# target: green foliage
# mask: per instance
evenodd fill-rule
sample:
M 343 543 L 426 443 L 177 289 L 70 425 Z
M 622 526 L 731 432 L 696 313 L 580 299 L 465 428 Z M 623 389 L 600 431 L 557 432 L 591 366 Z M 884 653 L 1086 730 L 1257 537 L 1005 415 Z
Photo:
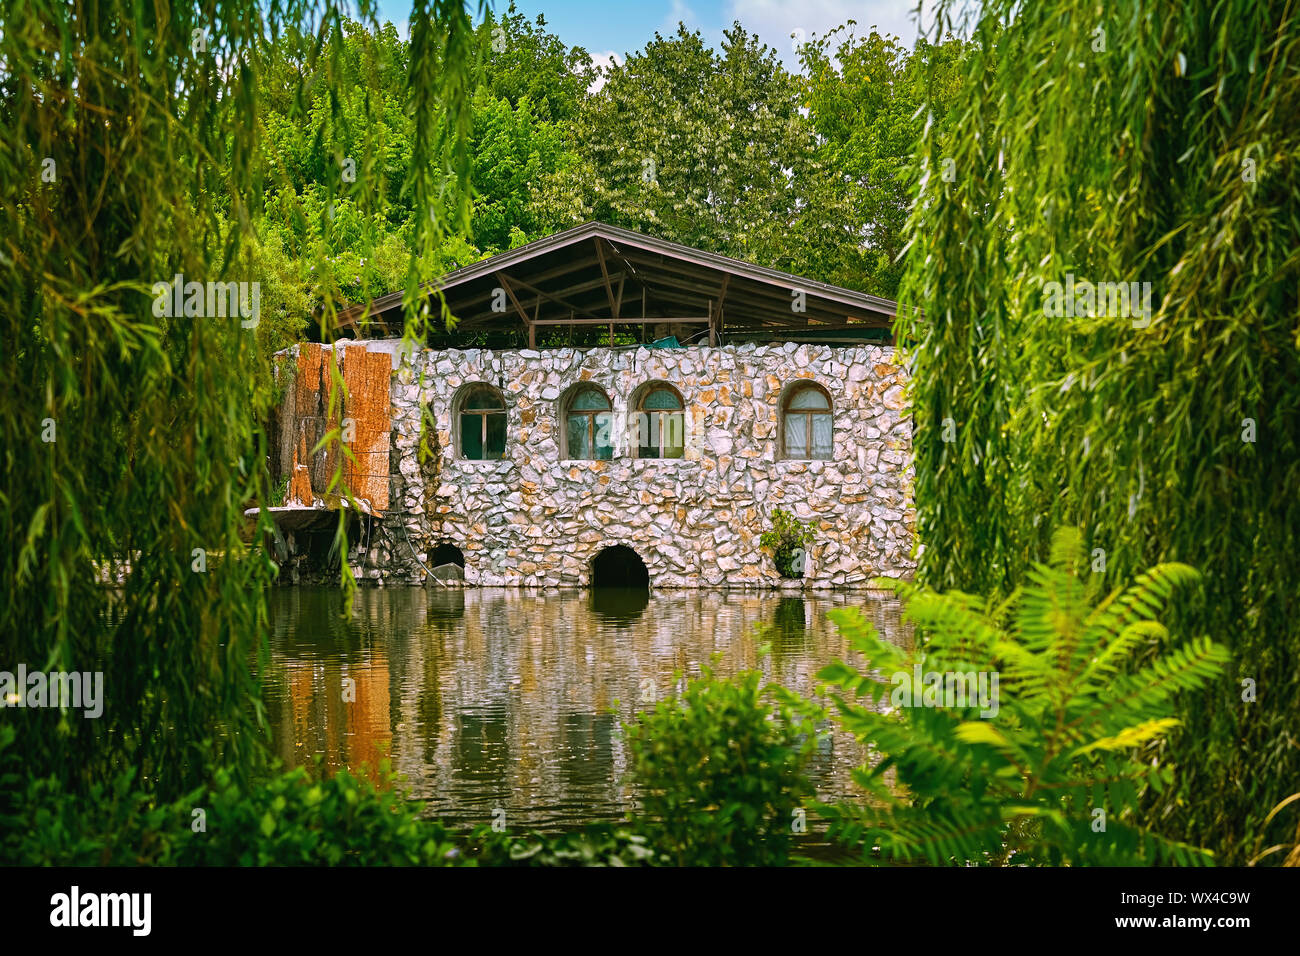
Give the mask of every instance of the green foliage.
M 599 824 L 566 833 L 496 833 L 487 825 L 459 834 L 423 817 L 421 804 L 408 800 L 386 763 L 378 768 L 375 781 L 343 771 L 314 779 L 304 768 L 273 774 L 251 785 L 241 784 L 227 771 L 218 771 L 213 784 L 163 805 L 139 786 L 130 770 L 89 786 L 84 797 L 68 790 L 54 777 L 24 780 L 12 749 L 12 728 L 0 728 L 0 780 L 9 799 L 0 801 L 0 863 L 8 865 L 106 866 L 130 865 L 245 866 L 406 866 L 517 866 L 548 867 L 652 865 L 657 857 L 644 836 L 627 827 Z
M 810 522 L 803 522 L 791 513 L 777 507 L 771 514 L 771 529 L 762 533 L 760 537 L 760 545 L 772 550 L 778 572 L 785 577 L 798 577 L 792 566 L 795 552 L 814 540 L 816 535 L 815 526 Z
M 718 680 L 707 667 L 700 678 L 690 681 L 682 696 L 666 699 L 625 727 L 636 781 L 642 794 L 642 812 L 637 820 L 655 848 L 674 865 L 781 865 L 788 862 L 794 813 L 812 788 L 802 774 L 815 740 L 813 724 L 785 703 L 765 699 L 758 672 L 745 672 L 731 681 Z
M 580 47 L 566 47 L 559 37 L 547 31 L 545 17 L 539 14 L 532 23 L 518 12 L 512 0 L 507 11 L 499 16 L 489 11 L 477 30 L 484 54 L 475 78 L 479 86 L 517 108 L 527 100 L 538 119 L 561 124 L 572 120 L 595 77 L 595 71 L 587 51 Z
M 428 55 L 417 63 L 412 46 L 389 22 L 381 26 L 342 19 L 318 37 L 294 23 L 266 50 L 267 68 L 259 77 L 265 143 L 257 170 L 262 200 L 250 215 L 258 238 L 252 244 L 250 270 L 265 276 L 262 308 L 270 322 L 258 333 L 268 351 L 285 347 L 309 330 L 312 338 L 328 337 L 333 313 L 479 260 L 518 241 L 550 232 L 549 219 L 539 218 L 532 205 L 535 184 L 569 160 L 560 124 L 570 122 L 592 76 L 589 56 L 580 47 L 566 48 L 540 18 L 532 24 L 512 8 L 499 18 L 489 13 L 463 45 L 450 45 L 440 25 L 419 41 Z M 437 78 L 445 55 L 463 58 L 467 121 L 448 122 L 454 117 L 436 104 L 424 128 L 431 141 L 421 148 L 446 158 L 441 173 L 417 170 L 417 100 L 426 97 L 412 81 L 412 70 Z M 457 210 L 467 233 L 439 234 L 410 254 L 429 209 L 416 195 L 422 189 L 433 193 L 435 210 Z M 448 147 L 460 137 L 464 176 L 453 176 Z
M 302 768 L 273 777 L 253 789 L 240 786 L 226 772 L 219 772 L 203 803 L 196 795 L 191 808 L 179 803 L 175 808 L 183 834 L 175 862 L 184 865 L 258 866 L 277 865 L 444 865 L 458 861 L 460 854 L 442 826 L 420 819 L 420 804 L 406 800 L 403 792 L 395 787 L 386 761 L 379 769 L 379 784 L 342 770 L 314 782 Z M 193 807 L 206 810 L 206 830 L 190 833 Z
M 1022 4 L 1000 0 L 983 4 L 947 139 L 931 130 L 921 143 L 907 282 L 898 333 L 911 347 L 920 578 L 931 586 L 1005 595 L 1023 580 L 1053 525 L 1083 527 L 1091 548 L 1104 550 L 1106 579 L 1123 580 L 1156 561 L 1178 560 L 1206 570 L 1205 604 L 1170 619 L 1176 633 L 1220 633 L 1233 650 L 1234 677 L 1191 701 L 1166 754 L 1185 767 L 1177 788 L 1150 796 L 1150 809 L 1187 841 L 1216 847 L 1227 862 L 1242 863 L 1268 812 L 1300 779 L 1300 748 L 1294 747 L 1295 701 L 1300 698 L 1300 594 L 1292 571 L 1300 514 L 1300 223 L 1295 204 L 1300 191 L 1300 10 L 1247 2 Z M 1076 280 L 1152 283 L 1150 323 L 1142 328 L 1124 316 L 1046 317 L 1044 284 Z M 1241 699 L 1246 677 L 1260 690 L 1254 703 Z M 937 175 L 948 158 L 956 175 L 950 183 Z M 944 419 L 952 420 L 956 441 L 945 440 Z M 1285 834 L 1276 818 L 1270 844 Z
M 468 837 L 466 856 L 480 866 L 535 867 L 619 867 L 655 865 L 659 859 L 646 836 L 629 827 L 593 823 L 581 830 L 556 834 L 550 833 L 530 832 L 521 836 L 493 831 L 489 825 L 478 826 Z
M 65 865 L 88 866 L 158 864 L 173 862 L 173 841 L 163 835 L 173 817 L 166 808 L 158 808 L 150 795 L 138 787 L 134 770 L 119 771 L 106 778 L 90 782 L 81 793 L 73 793 L 56 776 L 33 777 L 13 745 L 17 735 L 12 726 L 0 726 L 0 865 Z
M 1281 854 L 1281 865 L 1285 867 L 1300 867 L 1300 820 L 1297 820 L 1294 831 L 1287 842 L 1279 843 L 1255 853 L 1250 860 L 1248 865 L 1253 866 L 1262 860 L 1270 858 L 1275 854 Z M 1290 806 L 1300 800 L 1300 791 L 1287 797 L 1271 810 L 1265 820 L 1265 826 Z M 1294 819 L 1294 810 L 1291 817 Z
M 159 7 L 108 0 L 93 6 L 8 4 L 0 8 L 0 282 L 0 381 L 0 638 L 5 660 L 49 670 L 103 670 L 106 708 L 98 721 L 53 708 L 2 712 L 29 781 L 48 780 L 79 797 L 113 799 L 121 767 L 135 767 L 154 801 L 167 802 L 208 782 L 219 765 L 243 780 L 265 761 L 256 655 L 268 623 L 264 592 L 274 568 L 243 536 L 244 509 L 269 497 L 263 422 L 274 402 L 263 338 L 232 318 L 153 315 L 151 286 L 180 272 L 189 281 L 261 281 L 285 286 L 278 334 L 294 334 L 294 276 L 258 273 L 258 256 L 276 256 L 270 236 L 258 248 L 254 223 L 269 182 L 285 182 L 268 143 L 287 144 L 257 122 L 273 101 L 300 142 L 333 144 L 346 126 L 360 171 L 377 159 L 365 130 L 380 104 L 364 97 L 313 96 L 314 89 L 347 93 L 342 20 L 333 3 L 223 3 L 216 22 L 208 6 L 182 3 Z M 428 215 L 446 179 L 463 169 L 472 29 L 463 3 L 418 3 L 411 19 L 419 43 L 408 63 L 391 67 L 411 89 L 411 158 L 403 184 L 425 214 L 413 218 L 410 244 L 422 251 L 442 243 L 449 217 Z M 360 233 L 372 222 L 382 177 L 361 175 L 347 185 L 326 147 L 301 159 L 326 222 L 330 206 Z M 290 24 L 303 30 L 303 68 L 282 62 L 274 42 Z M 119 593 L 99 585 L 96 561 L 129 560 L 131 571 Z M 337 301 L 325 299 L 320 322 L 328 329 Z M 318 256 L 329 251 L 330 229 L 322 225 Z M 195 551 L 220 557 L 198 571 Z M 272 72 L 288 80 L 268 93 Z M 270 534 L 265 516 L 253 540 Z
M 377 769 L 374 780 L 344 771 L 315 778 L 303 768 L 272 774 L 246 785 L 224 770 L 217 771 L 213 784 L 163 804 L 139 785 L 133 770 L 120 772 L 108 781 L 93 781 L 82 794 L 70 790 L 54 777 L 28 778 L 13 747 L 14 729 L 0 725 L 0 865 L 55 866 L 182 865 L 193 866 L 366 865 L 583 867 L 588 866 L 649 866 L 659 859 L 646 837 L 633 828 L 597 823 L 573 832 L 510 834 L 484 826 L 459 834 L 423 816 L 421 803 L 410 801 L 386 762 Z
M 846 224 L 865 230 L 865 243 L 833 230 L 818 231 L 799 239 L 823 247 L 819 255 L 834 266 L 823 278 L 838 284 L 868 289 L 877 294 L 895 298 L 905 265 L 904 250 L 914 180 L 908 173 L 914 152 L 927 125 L 936 141 L 943 143 L 971 44 L 950 36 L 936 45 L 919 38 L 914 47 L 904 47 L 897 39 L 872 30 L 867 36 L 855 36 L 851 22 L 807 43 L 799 51 L 806 76 L 802 78 L 809 119 L 818 136 L 817 159 L 831 177 L 848 208 Z
M 422 819 L 420 804 L 405 800 L 386 764 L 378 769 L 376 782 L 342 771 L 313 781 L 304 769 L 271 774 L 253 784 L 240 782 L 229 770 L 217 770 L 212 784 L 164 803 L 140 785 L 133 771 L 121 771 L 106 782 L 92 781 L 82 795 L 69 789 L 53 776 L 28 779 L 13 803 L 4 803 L 0 838 L 0 859 L 11 865 L 332 865 L 444 865 L 466 861 L 441 825 Z M 14 736 L 0 731 L 0 768 L 17 768 L 18 756 L 6 749 Z M 18 773 L 0 773 L 7 787 L 22 780 Z
M 526 96 L 513 104 L 507 99 L 493 96 L 486 87 L 479 87 L 474 97 L 473 164 L 472 179 L 474 194 L 470 233 L 478 246 L 493 253 L 505 250 L 524 236 L 539 238 L 549 232 L 550 222 L 533 206 L 534 185 L 569 161 L 562 129 L 558 124 L 540 119 L 538 107 Z
M 1204 686 L 1220 673 L 1227 652 L 1204 637 L 1171 647 L 1168 631 L 1156 618 L 1176 588 L 1198 579 L 1192 568 L 1174 563 L 1158 565 L 1092 607 L 1078 569 L 1079 537 L 1067 530 L 1056 537 L 1051 564 L 1033 566 L 1024 587 L 1006 604 L 993 608 L 960 591 L 943 594 L 898 581 L 893 588 L 907 603 L 906 617 L 919 628 L 916 650 L 905 650 L 881 640 L 859 611 L 839 608 L 830 616 L 867 661 L 863 669 L 836 662 L 818 675 L 839 689 L 833 696 L 843 724 L 883 758 L 854 775 L 872 796 L 865 804 L 825 808 L 833 820 L 832 834 L 871 855 L 933 863 L 1111 865 L 1207 863 L 1211 854 L 1156 834 L 1137 804 L 1143 791 L 1166 792 L 1175 781 L 1175 769 L 1166 761 L 1144 759 L 1142 746 L 1162 738 L 1179 721 L 1172 716 L 1177 695 Z M 998 675 L 987 700 L 923 696 L 913 668 L 924 674 Z M 1154 647 L 1158 655 L 1141 667 L 1132 666 L 1137 655 Z

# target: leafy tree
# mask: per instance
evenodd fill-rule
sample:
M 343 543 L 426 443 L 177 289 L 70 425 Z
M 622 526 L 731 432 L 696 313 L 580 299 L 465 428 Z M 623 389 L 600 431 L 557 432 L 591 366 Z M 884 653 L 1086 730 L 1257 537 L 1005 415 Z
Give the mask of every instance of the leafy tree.
M 803 82 L 810 121 L 818 136 L 818 160 L 840 187 L 849 211 L 840 230 L 819 232 L 809 239 L 827 247 L 822 254 L 829 260 L 843 259 L 831 281 L 867 288 L 877 294 L 895 298 L 904 267 L 901 257 L 906 241 L 906 223 L 915 189 L 912 156 L 927 125 L 937 141 L 943 143 L 970 44 L 950 36 L 937 45 L 920 38 L 913 48 L 904 47 L 896 38 L 873 31 L 863 38 L 853 34 L 851 21 L 800 48 L 800 58 L 807 75 Z
M 1205 637 L 1168 649 L 1169 633 L 1155 618 L 1177 587 L 1197 579 L 1194 570 L 1176 563 L 1157 566 L 1091 608 L 1079 569 L 1079 535 L 1068 531 L 1057 535 L 1050 565 L 1035 565 L 1013 600 L 995 608 L 959 591 L 941 594 L 898 581 L 893 590 L 906 601 L 906 617 L 919 628 L 917 647 L 908 651 L 882 640 L 857 609 L 836 609 L 830 616 L 867 662 L 863 670 L 838 662 L 818 675 L 841 690 L 833 696 L 842 722 L 882 758 L 854 774 L 871 796 L 865 803 L 828 808 L 834 834 L 871 855 L 933 863 L 1076 864 L 1205 863 L 1210 855 L 1154 833 L 1136 807 L 1141 790 L 1166 791 L 1174 781 L 1173 768 L 1141 759 L 1141 745 L 1163 738 L 1179 721 L 1171 716 L 1175 695 L 1207 684 L 1228 656 Z M 1154 644 L 1163 653 L 1139 669 L 1126 670 L 1140 651 Z M 974 699 L 981 675 L 987 698 Z M 879 709 L 888 695 L 894 708 Z
M 389 22 L 378 28 L 343 18 L 329 31 L 315 36 L 291 27 L 270 48 L 260 87 L 266 104 L 259 118 L 268 141 L 261 167 L 265 206 L 254 213 L 254 225 L 266 249 L 282 248 L 289 254 L 279 271 L 288 272 L 294 259 L 304 262 L 299 284 L 310 301 L 305 317 L 322 308 L 345 308 L 402 287 L 383 263 L 392 261 L 391 249 L 413 236 L 417 205 L 406 185 L 414 163 L 411 89 L 406 80 L 412 47 Z M 440 194 L 468 210 L 470 251 L 458 247 L 426 249 L 417 269 L 424 280 L 510 246 L 514 229 L 526 240 L 544 234 L 547 227 L 528 212 L 534 189 L 543 176 L 566 162 L 559 124 L 571 117 L 592 76 L 589 58 L 581 48 L 566 48 L 539 17 L 535 25 L 512 10 L 499 19 L 488 13 L 473 35 L 468 81 L 472 97 L 463 183 L 448 174 L 436 183 Z M 434 139 L 448 135 L 441 113 L 434 117 Z M 272 303 L 278 310 L 303 304 L 292 297 Z M 315 135 L 302 135 L 304 110 Z M 341 82 L 327 82 L 327 71 L 342 77 Z
M 506 12 L 498 17 L 490 10 L 478 29 L 478 40 L 485 52 L 475 76 L 477 85 L 517 107 L 526 99 L 532 106 L 532 112 L 539 120 L 566 124 L 576 116 L 589 88 L 597 77 L 590 56 L 582 47 L 566 47 L 558 36 L 547 31 L 545 17 L 539 14 L 533 23 L 518 12 L 512 0 Z
M 413 213 L 412 196 L 402 194 L 412 156 L 412 124 L 407 76 L 411 47 L 390 22 L 375 28 L 345 18 L 324 35 L 305 33 L 294 23 L 267 51 L 268 64 L 258 87 L 264 103 L 256 119 L 266 132 L 267 146 L 263 154 L 261 187 L 269 193 L 287 189 L 302 193 L 315 184 L 387 212 L 395 226 Z
M 1241 863 L 1269 813 L 1300 777 L 1300 749 L 1292 743 L 1300 684 L 1300 595 L 1291 568 L 1300 525 L 1300 316 L 1299 116 L 1300 12 L 1247 2 L 1133 5 L 1067 1 L 1046 7 L 996 0 L 982 5 L 947 141 L 925 136 L 903 297 L 911 306 L 896 331 L 912 345 L 917 511 L 923 581 L 935 587 L 1007 593 L 1023 581 L 1048 529 L 1058 522 L 1082 527 L 1109 581 L 1158 561 L 1183 561 L 1206 571 L 1205 605 L 1170 620 L 1179 633 L 1221 633 L 1233 651 L 1233 679 L 1189 701 L 1181 729 L 1151 757 L 1180 765 L 1179 788 L 1149 797 L 1174 833 Z M 1149 307 L 1134 314 L 1081 300 L 1069 316 L 1052 315 L 1048 283 L 1149 283 Z M 944 159 L 955 160 L 953 181 L 938 176 Z M 1276 817 L 1269 845 L 1285 836 Z
M 623 64 L 613 67 L 603 88 L 585 100 L 569 133 L 577 159 L 549 178 L 538 199 L 540 217 L 549 216 L 557 228 L 596 219 L 815 278 L 835 273 L 836 265 L 823 259 L 826 247 L 814 239 L 823 229 L 840 238 L 850 234 L 848 203 L 834 189 L 816 154 L 813 130 L 801 111 L 800 85 L 782 66 L 775 52 L 737 24 L 725 31 L 720 51 L 707 47 L 700 35 L 680 26 L 672 38 L 659 35 Z
M 548 225 L 532 202 L 536 189 L 545 176 L 569 162 L 563 132 L 558 124 L 542 120 L 535 113 L 532 101 L 525 97 L 513 106 L 504 98 L 495 97 L 484 87 L 478 87 L 473 102 L 475 117 L 471 146 L 473 157 L 472 183 L 474 192 L 471 231 L 475 243 L 488 254 L 508 249 L 522 237 L 528 239 L 539 238 L 549 232 Z

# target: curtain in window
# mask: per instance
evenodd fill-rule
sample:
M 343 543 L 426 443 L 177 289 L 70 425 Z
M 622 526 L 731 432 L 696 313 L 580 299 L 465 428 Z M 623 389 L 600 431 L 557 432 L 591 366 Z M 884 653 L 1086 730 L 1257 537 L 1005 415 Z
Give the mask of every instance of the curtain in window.
M 684 458 L 684 417 L 681 400 L 671 389 L 657 388 L 645 396 L 641 404 L 643 410 L 638 421 L 639 456 L 645 458 Z
M 582 389 L 568 401 L 565 423 L 566 451 L 569 459 L 611 459 L 613 450 L 613 434 L 609 400 L 602 390 L 590 386 Z
M 808 458 L 807 416 L 800 414 L 787 416 L 785 428 L 785 456 L 791 458 Z
M 800 385 L 791 392 L 786 400 L 783 413 L 784 446 L 783 453 L 787 459 L 829 459 L 833 457 L 833 420 L 830 403 L 827 397 L 819 388 L 809 385 Z
M 811 416 L 812 422 L 812 442 L 811 457 L 816 458 L 829 459 L 833 457 L 833 441 L 832 416 L 828 414 L 816 414 Z
M 567 422 L 567 452 L 570 459 L 584 459 L 592 457 L 589 441 L 589 416 L 583 415 L 570 415 Z
M 594 415 L 595 438 L 595 458 L 606 460 L 612 459 L 613 453 L 613 443 L 614 433 L 612 412 L 605 411 Z

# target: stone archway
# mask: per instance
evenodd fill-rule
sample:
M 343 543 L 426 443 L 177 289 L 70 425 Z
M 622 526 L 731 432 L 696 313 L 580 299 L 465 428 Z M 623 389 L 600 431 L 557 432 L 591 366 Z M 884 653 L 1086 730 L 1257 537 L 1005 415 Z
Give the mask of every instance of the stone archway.
M 606 547 L 596 554 L 591 563 L 591 584 L 593 588 L 615 587 L 648 590 L 650 582 L 649 572 L 645 562 L 631 547 L 619 544 Z
M 444 542 L 437 545 L 430 554 L 429 561 L 431 567 L 436 567 L 447 564 L 456 564 L 463 570 L 465 566 L 464 554 L 460 548 L 448 542 Z

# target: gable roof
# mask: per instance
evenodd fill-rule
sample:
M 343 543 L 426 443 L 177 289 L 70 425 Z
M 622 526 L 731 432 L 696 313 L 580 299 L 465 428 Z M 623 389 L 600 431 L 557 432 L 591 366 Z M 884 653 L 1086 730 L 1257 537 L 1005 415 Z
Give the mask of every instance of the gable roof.
M 537 332 L 556 326 L 649 326 L 662 323 L 680 323 L 697 327 L 713 341 L 735 338 L 824 339 L 828 333 L 854 338 L 869 330 L 889 330 L 897 309 L 896 302 L 592 221 L 455 270 L 428 286 L 431 296 L 440 288 L 460 332 L 523 332 L 531 345 Z M 363 318 L 389 331 L 402 327 L 402 292 L 396 292 L 339 314 L 345 330 L 357 330 Z

